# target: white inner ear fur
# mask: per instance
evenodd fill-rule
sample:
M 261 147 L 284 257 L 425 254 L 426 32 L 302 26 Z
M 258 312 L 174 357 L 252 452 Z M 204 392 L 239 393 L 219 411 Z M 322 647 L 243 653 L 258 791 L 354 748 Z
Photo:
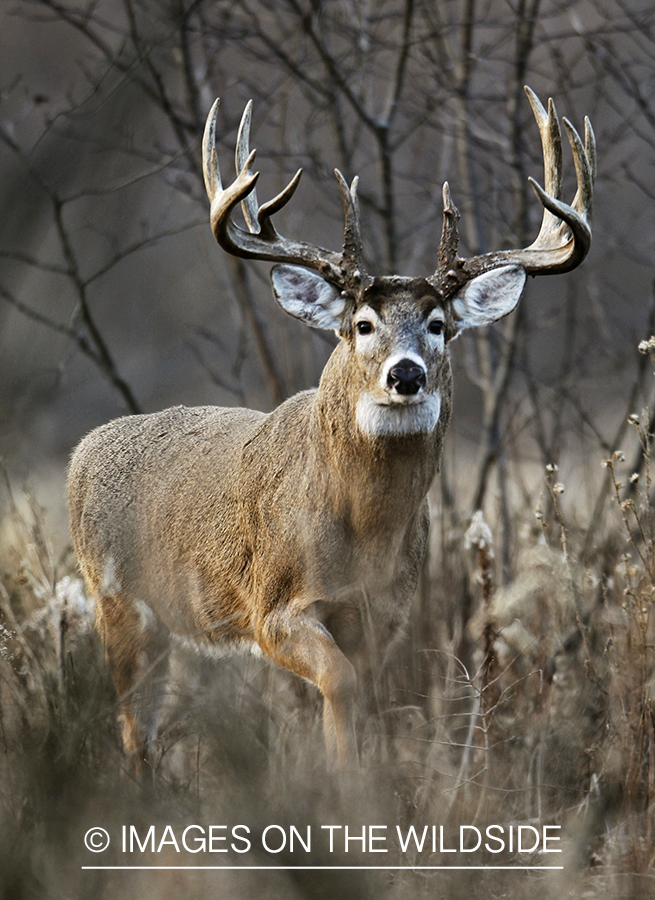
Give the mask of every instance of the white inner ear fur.
M 329 330 L 338 330 L 340 326 L 340 318 L 344 311 L 346 303 L 339 290 L 317 274 L 303 267 L 287 265 L 275 265 L 271 272 L 273 290 L 276 300 L 287 313 L 305 322 L 313 327 Z
M 457 322 L 458 331 L 471 327 L 487 325 L 503 317 L 512 311 L 519 302 L 526 280 L 525 270 L 521 266 L 513 265 L 498 268 L 485 273 L 473 279 L 462 288 L 453 300 L 453 308 Z

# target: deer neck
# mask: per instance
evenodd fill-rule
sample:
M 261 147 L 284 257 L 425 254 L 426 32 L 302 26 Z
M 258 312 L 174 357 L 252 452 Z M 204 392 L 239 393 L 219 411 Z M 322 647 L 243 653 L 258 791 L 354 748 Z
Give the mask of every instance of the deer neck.
M 422 503 L 438 470 L 444 434 L 450 417 L 451 389 L 450 368 L 447 364 L 442 410 L 436 427 L 429 433 L 407 434 L 385 434 L 373 438 L 363 433 L 357 422 L 357 401 L 363 389 L 357 372 L 347 365 L 347 348 L 342 344 L 335 349 L 324 370 L 315 398 L 311 426 L 317 466 L 323 473 L 325 498 L 363 517 L 374 515 L 377 520 L 386 512 L 395 522 L 411 514 Z

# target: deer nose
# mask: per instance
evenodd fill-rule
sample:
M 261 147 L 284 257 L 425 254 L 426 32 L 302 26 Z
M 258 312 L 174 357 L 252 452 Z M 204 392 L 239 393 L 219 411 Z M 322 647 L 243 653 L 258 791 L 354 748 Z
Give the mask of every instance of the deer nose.
M 416 360 L 406 359 L 402 359 L 389 370 L 387 381 L 389 387 L 397 393 L 403 395 L 412 395 L 416 394 L 425 387 L 427 382 L 426 373 L 423 367 L 417 364 Z

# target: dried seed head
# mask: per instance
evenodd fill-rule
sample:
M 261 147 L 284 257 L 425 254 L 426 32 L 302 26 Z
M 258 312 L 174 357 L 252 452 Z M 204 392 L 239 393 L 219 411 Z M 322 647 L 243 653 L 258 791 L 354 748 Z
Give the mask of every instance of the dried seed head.
M 493 558 L 493 539 L 491 530 L 484 519 L 482 511 L 478 510 L 473 516 L 469 527 L 465 535 L 465 548 L 476 547 L 480 549 L 486 548 L 491 558 Z

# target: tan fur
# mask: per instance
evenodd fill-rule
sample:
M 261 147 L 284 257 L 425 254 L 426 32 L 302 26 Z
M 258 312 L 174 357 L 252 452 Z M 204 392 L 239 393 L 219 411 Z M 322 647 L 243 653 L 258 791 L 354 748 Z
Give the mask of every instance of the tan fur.
M 143 699 L 140 679 L 162 663 L 165 628 L 209 644 L 258 645 L 274 662 L 315 683 L 326 697 L 326 739 L 342 763 L 356 758 L 355 689 L 380 662 L 405 623 L 424 554 L 428 528 L 427 493 L 438 467 L 443 438 L 450 417 L 451 375 L 447 352 L 438 353 L 430 363 L 429 387 L 441 390 L 442 406 L 438 426 L 430 433 L 373 439 L 360 433 L 355 422 L 356 399 L 391 348 L 383 347 L 373 363 L 358 361 L 352 335 L 343 338 L 326 365 L 318 390 L 297 394 L 267 416 L 250 410 L 178 407 L 151 415 L 123 417 L 97 429 L 80 442 L 72 458 L 68 479 L 72 542 L 88 588 L 98 601 L 98 622 L 123 708 L 126 750 L 133 752 L 144 742 L 146 758 L 154 754 L 148 738 L 156 732 L 157 702 L 151 691 Z M 405 324 L 417 302 L 404 290 L 389 301 L 396 305 L 388 317 Z M 145 602 L 156 614 L 148 624 L 137 608 Z
M 246 410 L 177 407 L 152 415 L 121 418 L 96 430 L 78 445 L 68 475 L 72 542 L 88 589 L 98 600 L 98 623 L 122 706 L 125 749 L 141 760 L 156 763 L 158 680 L 166 680 L 168 632 L 196 639 L 201 646 L 259 647 L 273 662 L 315 683 L 323 694 L 326 743 L 343 766 L 357 759 L 355 716 L 357 688 L 367 684 L 405 624 L 425 551 L 429 521 L 426 495 L 436 473 L 451 412 L 452 380 L 446 343 L 464 328 L 488 324 L 508 314 L 519 301 L 527 273 L 565 272 L 580 264 L 590 246 L 591 199 L 595 172 L 595 140 L 587 120 L 584 145 L 567 122 L 579 186 L 572 207 L 560 202 L 561 137 L 553 103 L 547 113 L 531 90 L 526 89 L 541 133 L 547 186 L 558 194 L 554 199 L 533 182 L 544 211 L 540 234 L 529 248 L 491 253 L 465 260 L 458 257 L 457 212 L 444 183 L 444 221 L 436 272 L 428 278 L 374 277 L 364 270 L 355 177 L 350 187 L 337 171 L 345 218 L 343 250 L 339 254 L 279 236 L 270 217 L 292 198 L 301 172 L 275 199 L 259 207 L 249 145 L 251 103 L 245 109 L 237 141 L 237 178 L 225 187 L 219 172 L 215 136 L 218 100 L 209 114 L 203 141 L 203 172 L 211 205 L 210 220 L 219 245 L 236 256 L 280 262 L 271 272 L 275 297 L 285 311 L 315 327 L 337 330 L 341 339 L 324 370 L 318 390 L 298 394 L 268 415 Z M 247 230 L 231 221 L 232 210 L 240 202 Z

